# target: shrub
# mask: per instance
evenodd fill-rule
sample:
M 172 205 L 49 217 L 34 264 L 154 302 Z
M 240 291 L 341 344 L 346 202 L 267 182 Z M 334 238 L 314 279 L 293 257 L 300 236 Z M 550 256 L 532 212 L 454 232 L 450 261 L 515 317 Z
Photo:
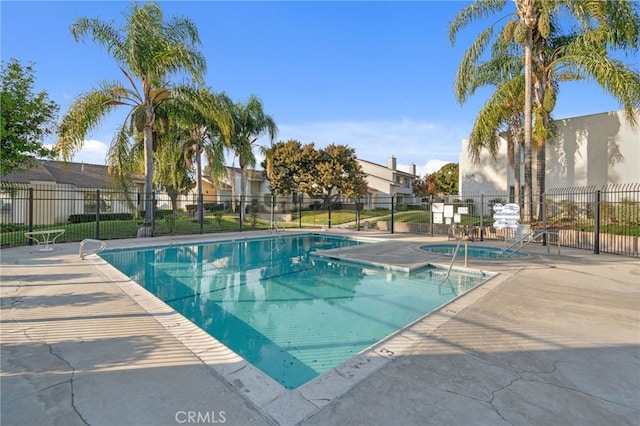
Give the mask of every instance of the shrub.
M 132 220 L 134 216 L 130 213 L 101 213 L 99 216 L 100 221 L 121 220 Z M 70 215 L 68 221 L 71 223 L 79 223 L 96 222 L 96 213 L 91 214 L 76 214 Z
M 225 205 L 221 203 L 203 203 L 203 209 L 210 212 L 219 211 L 221 211 L 225 209 Z
M 8 223 L 2 223 L 4 224 L 0 224 L 0 233 L 5 233 L 22 231 L 26 231 L 28 230 L 28 226 L 27 225 L 23 225 Z
M 621 203 L 616 206 L 615 212 L 615 216 L 618 222 L 624 225 L 638 225 L 640 222 L 640 203 L 633 202 L 625 199 Z

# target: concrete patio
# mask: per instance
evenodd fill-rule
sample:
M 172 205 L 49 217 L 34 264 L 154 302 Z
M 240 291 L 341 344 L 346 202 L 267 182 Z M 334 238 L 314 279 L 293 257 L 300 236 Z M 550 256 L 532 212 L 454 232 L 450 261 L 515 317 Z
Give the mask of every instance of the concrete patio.
M 563 248 L 560 256 L 536 243 L 526 248 L 532 254 L 525 260 L 470 260 L 469 267 L 498 272 L 496 277 L 341 366 L 293 392 L 274 386 L 228 351 L 198 332 L 181 317 L 135 284 L 112 272 L 94 254 L 83 261 L 78 256 L 78 243 L 65 243 L 44 254 L 34 246 L 1 249 L 1 424 L 8 425 L 175 425 L 180 424 L 281 425 L 426 425 L 640 425 L 640 260 Z M 430 262 L 446 264 L 449 258 L 432 257 L 417 248 L 420 244 L 443 240 L 416 235 L 388 235 L 365 232 L 356 235 L 389 239 L 392 246 L 373 245 L 354 256 L 368 262 Z M 107 242 L 109 248 L 232 238 L 229 234 Z M 246 232 L 235 238 L 266 234 Z

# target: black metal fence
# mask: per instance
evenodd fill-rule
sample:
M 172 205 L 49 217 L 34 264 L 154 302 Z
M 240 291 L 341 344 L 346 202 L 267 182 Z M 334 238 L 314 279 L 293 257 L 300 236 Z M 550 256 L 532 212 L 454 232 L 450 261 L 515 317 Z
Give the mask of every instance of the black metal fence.
M 154 210 L 152 224 L 144 224 L 144 196 L 106 189 L 81 189 L 56 185 L 35 185 L 0 183 L 0 245 L 4 247 L 29 244 L 24 232 L 49 229 L 64 229 L 65 233 L 57 241 L 80 241 L 86 238 L 104 239 L 133 238 L 144 233 L 152 236 L 193 234 L 268 229 L 289 227 L 319 229 L 341 227 L 365 232 L 371 230 L 393 233 L 409 232 L 435 236 L 456 237 L 456 230 L 464 229 L 467 235 L 477 240 L 506 239 L 509 231 L 494 228 L 493 208 L 494 204 L 519 203 L 507 192 L 450 195 L 440 198 L 431 198 L 415 204 L 399 203 L 396 197 L 372 196 L 354 199 L 321 200 L 295 195 L 273 197 L 269 194 L 257 197 L 221 195 L 180 196 L 173 200 L 166 194 L 151 194 Z M 544 194 L 540 204 L 544 210 L 540 220 L 530 223 L 532 228 L 550 231 L 548 242 L 588 250 L 639 257 L 638 242 L 640 238 L 640 184 L 553 189 Z

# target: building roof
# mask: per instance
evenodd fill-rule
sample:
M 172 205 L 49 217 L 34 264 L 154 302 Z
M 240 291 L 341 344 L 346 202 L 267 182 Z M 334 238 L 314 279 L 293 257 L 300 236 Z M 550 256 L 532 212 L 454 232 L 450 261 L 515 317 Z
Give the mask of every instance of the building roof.
M 108 188 L 112 187 L 113 181 L 113 177 L 109 172 L 107 166 L 91 164 L 37 159 L 37 166 L 29 169 L 12 172 L 1 178 L 3 182 L 16 183 L 31 183 L 35 181 L 44 182 L 51 182 L 59 184 L 66 184 L 78 187 L 95 188 Z M 133 180 L 140 180 L 144 178 L 140 176 L 136 176 Z
M 417 177 L 417 175 L 398 169 L 394 169 L 390 168 L 386 165 L 379 164 L 371 161 L 360 159 L 358 157 L 357 161 L 366 163 L 379 167 L 379 168 L 388 170 L 393 172 L 399 175 L 402 175 L 408 177 Z

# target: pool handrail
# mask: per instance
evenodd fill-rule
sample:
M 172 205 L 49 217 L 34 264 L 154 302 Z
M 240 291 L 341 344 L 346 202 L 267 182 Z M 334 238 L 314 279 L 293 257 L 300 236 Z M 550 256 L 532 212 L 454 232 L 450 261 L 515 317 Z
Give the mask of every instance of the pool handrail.
M 280 232 L 284 232 L 285 228 L 284 225 L 280 228 L 278 227 L 278 223 L 275 221 L 271 221 L 269 230 L 270 234 L 272 232 L 276 233 Z
M 82 260 L 84 260 L 85 256 L 89 255 L 90 254 L 96 254 L 102 251 L 106 248 L 106 244 L 104 241 L 95 239 L 85 239 L 80 242 L 79 251 L 79 255 Z M 92 250 L 86 253 L 84 251 L 84 246 L 88 243 L 96 243 L 99 245 L 98 248 Z
M 545 235 L 559 235 L 557 232 L 544 229 L 540 229 L 532 232 L 533 236 L 530 234 L 523 236 L 508 247 L 505 248 L 502 252 L 505 257 L 509 257 L 514 254 L 520 251 L 524 247 L 528 244 L 535 241 L 538 237 Z M 557 255 L 560 256 L 560 248 L 559 239 L 556 240 L 557 250 Z M 507 254 L 505 253 L 517 245 L 521 245 L 517 249 L 513 250 Z M 547 252 L 551 251 L 550 250 L 550 242 L 547 246 Z
M 452 259 L 445 277 L 443 280 L 443 282 L 447 280 L 448 279 L 454 263 L 462 241 L 464 240 L 462 239 L 458 239 L 458 242 L 452 254 Z

